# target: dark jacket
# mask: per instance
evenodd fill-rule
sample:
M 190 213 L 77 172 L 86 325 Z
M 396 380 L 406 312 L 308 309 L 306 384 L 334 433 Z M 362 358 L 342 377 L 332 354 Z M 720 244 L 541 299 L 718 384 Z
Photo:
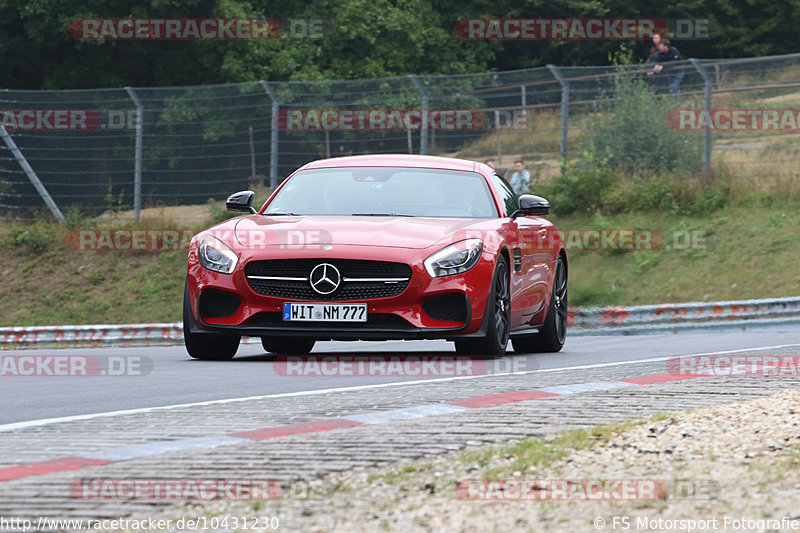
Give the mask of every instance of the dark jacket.
M 657 51 L 653 56 L 651 60 L 654 63 L 664 63 L 674 61 L 679 61 L 683 60 L 683 58 L 679 51 L 674 46 L 669 46 L 668 51 L 666 52 Z

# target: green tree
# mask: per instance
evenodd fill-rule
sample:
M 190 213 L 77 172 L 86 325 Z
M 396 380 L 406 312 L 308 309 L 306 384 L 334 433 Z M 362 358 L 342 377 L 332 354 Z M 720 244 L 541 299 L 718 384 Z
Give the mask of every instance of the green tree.
M 715 0 L 680 0 L 658 4 L 643 4 L 634 0 L 365 0 L 287 0 L 277 3 L 260 0 L 86 0 L 79 3 L 66 0 L 0 0 L 0 56 L 4 69 L 3 88 L 43 89 L 210 84 L 257 80 L 299 80 L 344 79 L 421 74 L 445 74 L 517 69 L 547 65 L 606 65 L 608 54 L 624 44 L 619 41 L 466 41 L 455 35 L 454 26 L 459 18 L 479 17 L 578 18 L 584 17 L 709 19 L 712 38 L 674 41 L 685 57 L 744 57 L 795 52 L 795 33 L 800 21 L 800 0 Z M 177 18 L 238 17 L 318 19 L 326 22 L 326 33 L 323 39 L 279 39 L 267 41 L 78 41 L 67 32 L 70 21 L 85 17 L 125 18 L 130 17 Z M 649 42 L 635 42 L 639 55 L 645 55 Z

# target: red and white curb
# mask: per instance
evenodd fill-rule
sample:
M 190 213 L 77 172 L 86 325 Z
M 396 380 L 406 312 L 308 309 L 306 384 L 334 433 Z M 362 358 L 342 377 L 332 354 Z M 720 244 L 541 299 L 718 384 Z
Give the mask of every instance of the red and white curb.
M 582 393 L 607 390 L 617 388 L 677 381 L 710 376 L 703 374 L 658 374 L 634 378 L 627 378 L 614 381 L 597 381 L 548 387 L 532 390 L 521 390 L 460 399 L 434 404 L 422 405 L 377 412 L 352 415 L 340 418 L 323 419 L 289 425 L 252 430 L 216 436 L 201 437 L 116 447 L 94 451 L 78 456 L 72 456 L 0 468 L 0 482 L 100 465 L 180 451 L 199 449 L 209 449 L 302 434 L 306 434 L 386 423 L 399 420 L 416 419 L 502 405 Z

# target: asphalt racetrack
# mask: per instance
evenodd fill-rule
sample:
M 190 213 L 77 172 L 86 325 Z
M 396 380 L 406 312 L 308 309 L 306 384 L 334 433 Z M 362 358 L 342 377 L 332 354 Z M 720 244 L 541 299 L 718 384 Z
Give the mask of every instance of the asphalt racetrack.
M 437 375 L 351 376 L 290 375 L 276 370 L 275 356 L 266 354 L 259 343 L 241 345 L 237 357 L 227 362 L 191 360 L 182 346 L 75 349 L 35 349 L 2 351 L 0 357 L 39 356 L 87 356 L 102 368 L 110 368 L 109 375 L 80 376 L 17 376 L 4 372 L 0 379 L 0 425 L 125 410 L 284 394 L 312 393 L 316 391 L 347 388 L 371 388 L 427 379 L 445 381 L 465 378 Z M 486 361 L 480 373 L 536 372 L 551 369 L 616 364 L 680 355 L 709 353 L 800 344 L 800 331 L 779 332 L 742 332 L 625 336 L 569 337 L 562 352 L 555 354 L 517 355 L 511 352 L 501 359 Z M 311 355 L 395 356 L 456 357 L 452 344 L 445 341 L 396 341 L 392 342 L 318 342 Z

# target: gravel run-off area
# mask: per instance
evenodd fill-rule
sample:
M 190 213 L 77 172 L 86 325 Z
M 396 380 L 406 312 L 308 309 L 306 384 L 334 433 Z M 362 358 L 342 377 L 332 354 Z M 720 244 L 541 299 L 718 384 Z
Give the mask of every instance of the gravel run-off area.
M 266 502 L 218 502 L 174 508 L 162 516 L 174 519 L 187 516 L 226 517 L 246 516 L 279 517 L 281 531 L 324 532 L 363 532 L 386 531 L 419 532 L 498 532 L 519 531 L 548 532 L 635 531 L 800 531 L 800 390 L 789 390 L 756 400 L 732 403 L 659 417 L 625 427 L 594 444 L 569 451 L 560 458 L 520 467 L 516 457 L 508 452 L 510 445 L 474 447 L 429 459 L 399 462 L 389 467 L 371 468 L 337 473 L 289 488 L 279 499 Z

